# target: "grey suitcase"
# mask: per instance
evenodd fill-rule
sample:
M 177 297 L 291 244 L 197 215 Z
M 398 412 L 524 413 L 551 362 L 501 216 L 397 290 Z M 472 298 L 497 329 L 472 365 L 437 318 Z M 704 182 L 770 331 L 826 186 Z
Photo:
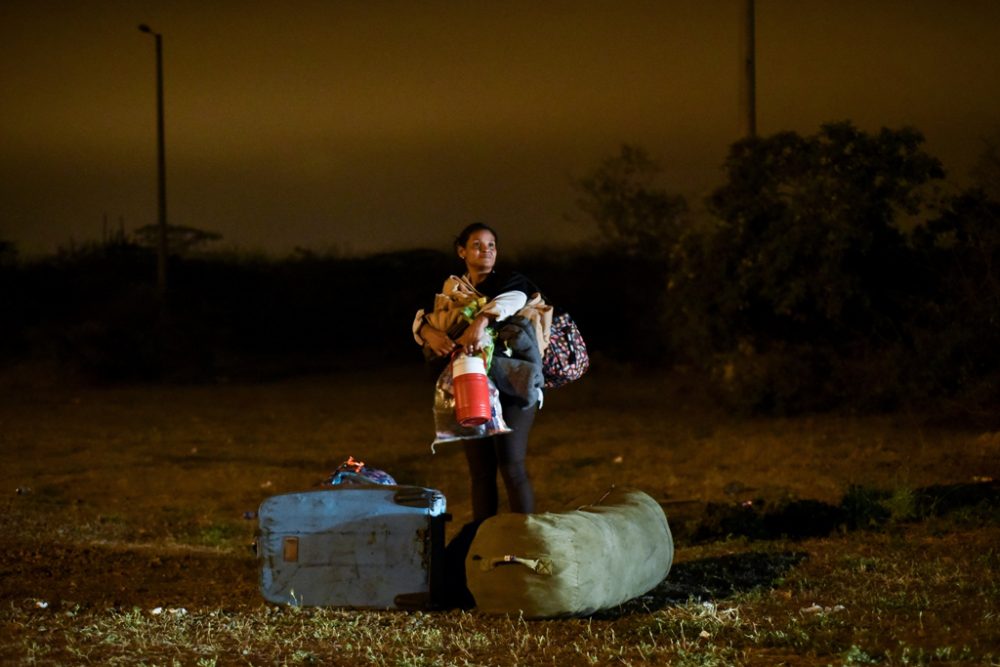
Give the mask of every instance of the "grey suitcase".
M 418 609 L 433 606 L 433 595 L 441 585 L 446 499 L 439 491 L 416 486 L 344 485 L 321 490 L 279 495 L 267 499 L 260 505 L 257 550 L 260 561 L 260 591 L 269 602 L 302 606 L 328 606 L 382 609 Z

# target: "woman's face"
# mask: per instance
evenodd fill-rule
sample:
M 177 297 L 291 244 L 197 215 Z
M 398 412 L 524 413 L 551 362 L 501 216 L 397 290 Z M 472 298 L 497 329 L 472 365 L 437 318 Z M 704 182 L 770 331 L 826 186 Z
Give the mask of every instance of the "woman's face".
M 478 230 L 470 235 L 464 247 L 458 247 L 458 254 L 465 262 L 470 273 L 482 274 L 492 272 L 497 252 L 495 237 L 489 230 Z

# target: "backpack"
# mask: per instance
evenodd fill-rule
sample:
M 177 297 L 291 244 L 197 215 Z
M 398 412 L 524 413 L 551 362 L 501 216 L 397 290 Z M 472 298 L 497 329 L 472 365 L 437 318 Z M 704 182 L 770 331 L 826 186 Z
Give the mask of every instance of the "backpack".
M 589 369 L 589 357 L 584 339 L 577 326 L 568 313 L 561 313 L 553 318 L 550 333 L 550 342 L 543 358 L 544 388 L 557 388 L 580 378 Z

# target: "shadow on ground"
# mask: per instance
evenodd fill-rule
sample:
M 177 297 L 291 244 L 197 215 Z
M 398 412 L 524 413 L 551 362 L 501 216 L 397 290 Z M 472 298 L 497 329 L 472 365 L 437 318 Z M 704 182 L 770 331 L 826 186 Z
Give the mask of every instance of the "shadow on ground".
M 598 619 L 612 619 L 638 613 L 647 613 L 684 603 L 692 599 L 700 601 L 716 601 L 759 588 L 771 588 L 777 585 L 787 572 L 796 566 L 808 556 L 805 552 L 789 552 L 771 553 L 747 552 L 678 563 L 672 568 L 667 579 L 645 595 L 629 601 L 618 607 L 597 613 L 592 617 Z
M 689 544 L 705 543 L 733 537 L 743 537 L 754 540 L 801 539 L 827 536 L 835 532 L 863 529 L 878 529 L 888 524 L 919 521 L 963 511 L 980 511 L 986 517 L 1000 509 L 1000 482 L 988 482 L 931 486 L 912 490 L 904 489 L 889 491 L 852 486 L 837 505 L 810 499 L 784 499 L 770 500 L 757 498 L 735 503 L 710 503 L 667 510 L 676 541 Z
M 745 501 L 731 504 L 714 503 L 690 505 L 669 513 L 674 540 L 681 544 L 705 543 L 733 537 L 744 537 L 754 540 L 799 539 L 828 536 L 836 531 L 876 530 L 892 523 L 912 522 L 963 512 L 979 518 L 998 517 L 1000 506 L 1000 482 L 991 481 L 979 483 L 942 485 L 893 492 L 852 486 L 838 506 L 814 500 Z M 790 551 L 774 553 L 749 552 L 677 563 L 664 581 L 651 591 L 618 607 L 597 613 L 592 618 L 611 619 L 637 613 L 647 613 L 693 600 L 716 601 L 759 588 L 774 588 L 787 573 L 807 557 L 806 552 Z

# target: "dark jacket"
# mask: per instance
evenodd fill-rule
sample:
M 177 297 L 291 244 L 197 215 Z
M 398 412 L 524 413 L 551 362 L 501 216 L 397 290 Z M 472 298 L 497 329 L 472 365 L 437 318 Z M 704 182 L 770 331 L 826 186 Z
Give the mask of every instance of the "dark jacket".
M 542 361 L 533 327 L 529 320 L 520 316 L 512 316 L 499 323 L 490 373 L 491 378 L 501 393 L 516 398 L 516 403 L 522 407 L 528 407 L 540 401 L 544 380 L 542 372 Z

